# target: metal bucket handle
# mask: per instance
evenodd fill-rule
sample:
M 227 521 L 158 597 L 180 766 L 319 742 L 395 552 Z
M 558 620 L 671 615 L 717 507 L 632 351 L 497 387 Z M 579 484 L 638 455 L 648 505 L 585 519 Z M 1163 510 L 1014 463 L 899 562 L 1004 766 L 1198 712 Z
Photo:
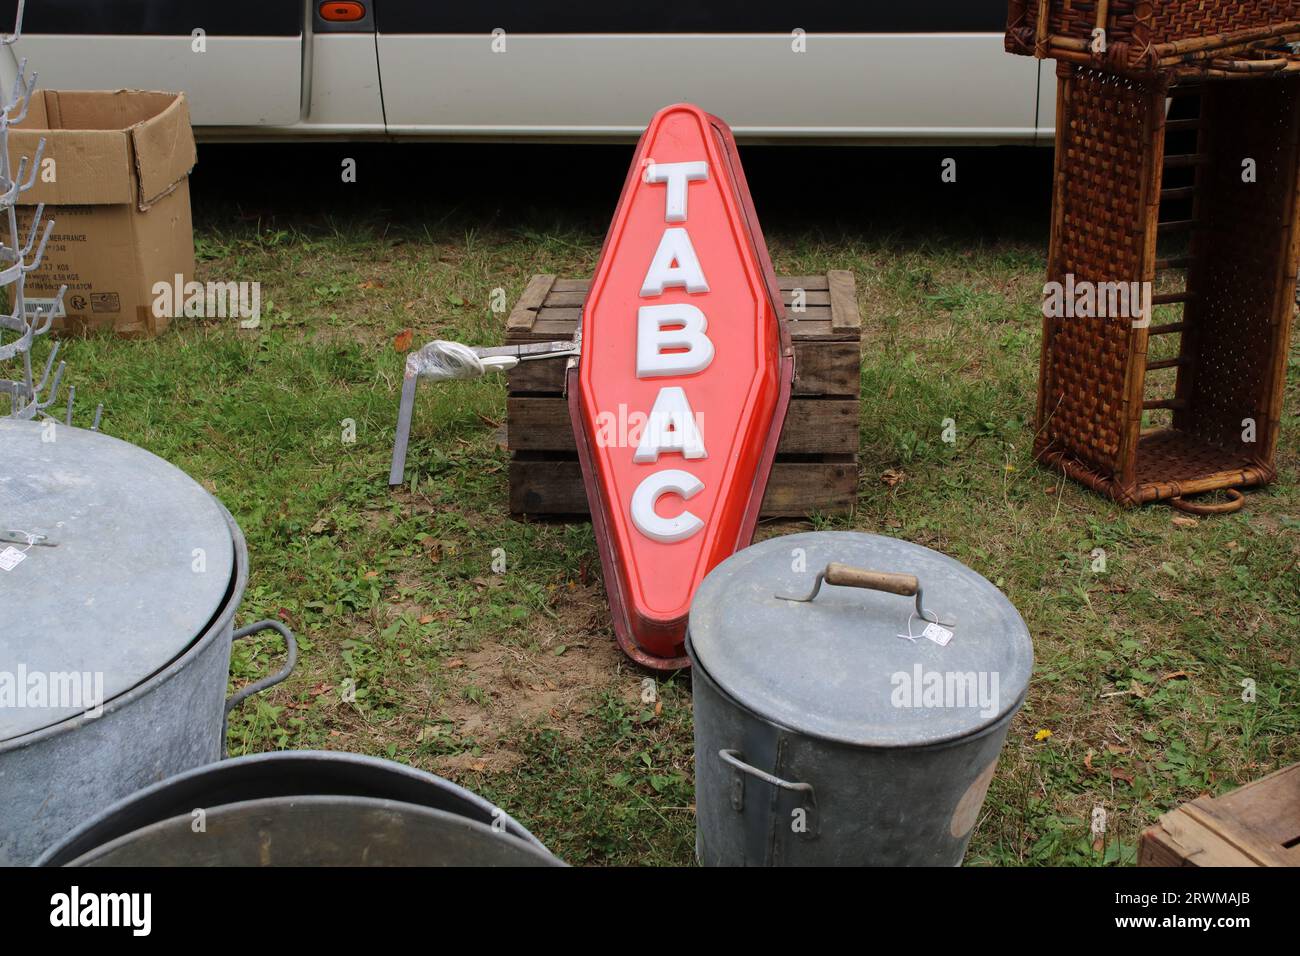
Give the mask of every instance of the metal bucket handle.
M 837 562 L 829 562 L 823 571 L 818 573 L 811 591 L 804 597 L 777 594 L 778 599 L 799 602 L 811 602 L 819 593 L 823 583 L 839 586 L 854 587 L 891 593 L 903 596 L 915 596 L 916 613 L 922 620 L 944 626 L 953 626 L 952 622 L 944 620 L 924 607 L 923 591 L 918 578 L 911 574 L 878 571 L 861 568 Z
M 269 629 L 274 630 L 280 634 L 286 645 L 287 661 L 279 671 L 244 687 L 229 698 L 224 707 L 221 734 L 221 756 L 224 760 L 228 756 L 227 743 L 228 716 L 232 709 L 249 697 L 281 682 L 289 676 L 296 663 L 298 650 L 294 634 L 280 622 L 268 619 L 240 628 L 233 633 L 232 642 Z
M 732 808 L 739 812 L 744 810 L 744 779 L 743 774 L 752 776 L 774 787 L 803 795 L 806 828 L 801 835 L 806 839 L 813 839 L 819 834 L 819 824 L 815 792 L 811 784 L 803 782 L 790 782 L 760 769 L 744 761 L 742 752 L 732 749 L 721 749 L 718 753 L 720 759 L 737 772 L 733 778 L 731 797 Z

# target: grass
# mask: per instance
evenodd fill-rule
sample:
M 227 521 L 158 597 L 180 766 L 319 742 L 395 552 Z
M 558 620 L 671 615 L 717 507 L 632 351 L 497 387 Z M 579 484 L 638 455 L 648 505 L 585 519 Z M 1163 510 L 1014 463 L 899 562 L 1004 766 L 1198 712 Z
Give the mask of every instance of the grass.
M 569 863 L 690 865 L 694 843 L 690 675 L 656 676 L 653 702 L 612 643 L 589 526 L 513 521 L 506 513 L 505 393 L 501 379 L 420 389 L 405 489 L 392 494 L 385 485 L 402 361 L 392 339 L 409 327 L 417 345 L 435 336 L 488 345 L 502 338 L 501 289 L 512 302 L 532 273 L 590 274 L 627 160 L 627 149 L 319 147 L 290 150 L 207 147 L 193 182 L 199 278 L 262 282 L 263 328 L 241 332 L 234 322 L 182 320 L 156 341 L 72 340 L 65 351 L 82 412 L 106 402 L 105 431 L 159 453 L 205 484 L 233 512 L 248 539 L 252 571 L 239 622 L 279 617 L 298 633 L 303 653 L 294 677 L 231 715 L 230 752 L 329 747 L 385 756 L 452 777 L 504 807 Z M 1030 457 L 1047 218 L 1047 155 L 993 150 L 959 154 L 959 186 L 938 186 L 939 152 L 753 151 L 745 155 L 778 273 L 854 270 L 864 322 L 861 482 L 854 516 L 812 522 L 898 536 L 947 552 L 996 582 L 1025 616 L 1037 648 L 1034 682 L 1010 735 L 967 858 L 967 864 L 1121 864 L 1133 861 L 1139 832 L 1165 810 L 1202 793 L 1218 793 L 1300 759 L 1296 635 L 1300 628 L 1300 503 L 1296 421 L 1300 358 L 1293 351 L 1278 480 L 1234 516 L 1187 522 L 1162 505 L 1131 512 L 1035 466 Z M 241 685 L 277 666 L 279 647 L 269 636 L 236 646 L 231 681 Z M 356 192 L 334 182 L 339 156 L 361 152 Z M 1106 837 L 1094 841 L 1089 825 L 1097 806 L 1107 812 Z M 296 170 L 244 183 L 241 169 Z M 763 526 L 762 536 L 810 525 Z

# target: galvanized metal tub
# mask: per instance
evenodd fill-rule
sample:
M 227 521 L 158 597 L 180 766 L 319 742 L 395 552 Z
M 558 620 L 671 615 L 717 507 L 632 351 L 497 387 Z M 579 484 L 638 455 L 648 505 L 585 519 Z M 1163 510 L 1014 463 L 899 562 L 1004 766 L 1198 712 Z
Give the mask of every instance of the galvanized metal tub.
M 183 472 L 143 450 L 98 433 L 58 425 L 55 440 L 38 447 L 44 423 L 0 420 L 0 442 L 6 453 L 0 464 L 0 534 L 14 537 L 8 527 L 21 521 L 31 532 L 39 522 L 54 544 L 30 546 L 23 561 L 0 577 L 0 595 L 6 627 L 0 630 L 0 673 L 41 673 L 31 663 L 59 659 L 68 670 L 109 672 L 100 706 L 0 709 L 0 865 L 24 865 L 93 814 L 136 790 L 221 757 L 225 714 L 233 703 L 288 676 L 295 653 L 291 634 L 276 622 L 263 622 L 235 633 L 232 623 L 247 581 L 248 561 L 243 534 L 226 510 Z M 166 604 L 179 596 L 142 581 L 141 594 L 122 593 L 135 569 L 127 552 L 131 542 L 152 533 L 156 549 L 171 547 L 188 562 L 200 541 L 213 579 L 180 611 Z M 278 630 L 289 644 L 289 662 L 278 674 L 258 682 L 225 702 L 232 640 L 268 628 Z M 169 504 L 183 513 L 196 506 L 203 511 L 193 536 L 177 544 L 159 539 L 159 528 L 145 517 L 167 515 Z M 117 502 L 112 470 L 130 476 L 138 462 L 141 482 L 135 504 Z M 113 553 L 94 550 L 105 528 L 116 533 L 122 561 L 112 567 Z M 141 606 L 141 631 L 134 630 L 136 604 L 153 600 L 163 611 Z M 158 642 L 147 639 L 146 628 L 163 636 Z M 203 622 L 184 634 L 185 620 Z
M 958 865 L 964 857 L 1012 718 L 1024 700 L 1032 665 L 1032 643 L 1020 616 L 993 584 L 939 552 L 889 538 L 848 532 L 817 532 L 770 539 L 739 553 L 714 569 L 696 594 L 686 645 L 692 660 L 696 753 L 697 857 L 705 865 Z M 925 689 L 933 675 L 974 675 L 977 709 L 942 699 L 926 702 Z M 921 635 L 925 626 L 914 603 L 953 626 L 945 646 Z M 997 672 L 996 693 L 979 696 L 980 672 L 989 688 Z M 909 590 L 908 575 L 920 581 L 922 594 Z M 887 572 L 870 577 L 862 569 Z
M 324 865 L 515 866 L 562 865 L 535 837 L 502 810 L 482 798 L 439 777 L 389 761 L 347 753 L 292 751 L 240 757 L 186 772 L 111 806 L 46 853 L 38 865 Z

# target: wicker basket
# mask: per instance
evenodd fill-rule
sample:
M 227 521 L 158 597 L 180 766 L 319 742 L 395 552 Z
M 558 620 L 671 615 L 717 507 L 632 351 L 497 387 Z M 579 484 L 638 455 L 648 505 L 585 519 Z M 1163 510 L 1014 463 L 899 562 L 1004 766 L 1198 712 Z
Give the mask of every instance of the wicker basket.
M 1010 0 L 1006 41 L 1007 52 L 1056 59 L 1134 76 L 1152 76 L 1158 73 L 1177 78 L 1201 74 L 1214 76 L 1249 75 L 1264 71 L 1300 69 L 1281 44 L 1300 38 L 1300 0 L 1062 0 Z M 1097 29 L 1104 30 L 1104 43 L 1098 41 Z M 1273 50 L 1260 60 L 1260 48 Z
M 1106 283 L 1154 282 L 1151 309 L 1115 316 L 1116 309 L 1076 308 L 1072 317 L 1045 307 L 1035 454 L 1039 460 L 1130 506 L 1167 498 L 1188 511 L 1235 510 L 1242 496 L 1209 508 L 1181 502 L 1181 496 L 1262 484 L 1273 478 L 1297 265 L 1297 159 L 1300 136 L 1300 81 L 1290 78 L 1170 87 L 1161 79 L 1144 81 L 1062 63 L 1058 65 L 1056 164 L 1048 281 L 1079 289 Z M 1254 182 L 1245 182 L 1243 159 L 1255 161 Z

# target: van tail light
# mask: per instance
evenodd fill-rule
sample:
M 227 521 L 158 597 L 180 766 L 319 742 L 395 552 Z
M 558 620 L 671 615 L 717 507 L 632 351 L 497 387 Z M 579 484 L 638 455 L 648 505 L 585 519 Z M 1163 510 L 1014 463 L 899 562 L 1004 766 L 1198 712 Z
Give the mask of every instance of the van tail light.
M 331 22 L 348 22 L 359 21 L 365 17 L 366 11 L 364 4 L 353 0 L 328 0 L 319 4 L 318 11 L 320 16 L 323 20 Z

